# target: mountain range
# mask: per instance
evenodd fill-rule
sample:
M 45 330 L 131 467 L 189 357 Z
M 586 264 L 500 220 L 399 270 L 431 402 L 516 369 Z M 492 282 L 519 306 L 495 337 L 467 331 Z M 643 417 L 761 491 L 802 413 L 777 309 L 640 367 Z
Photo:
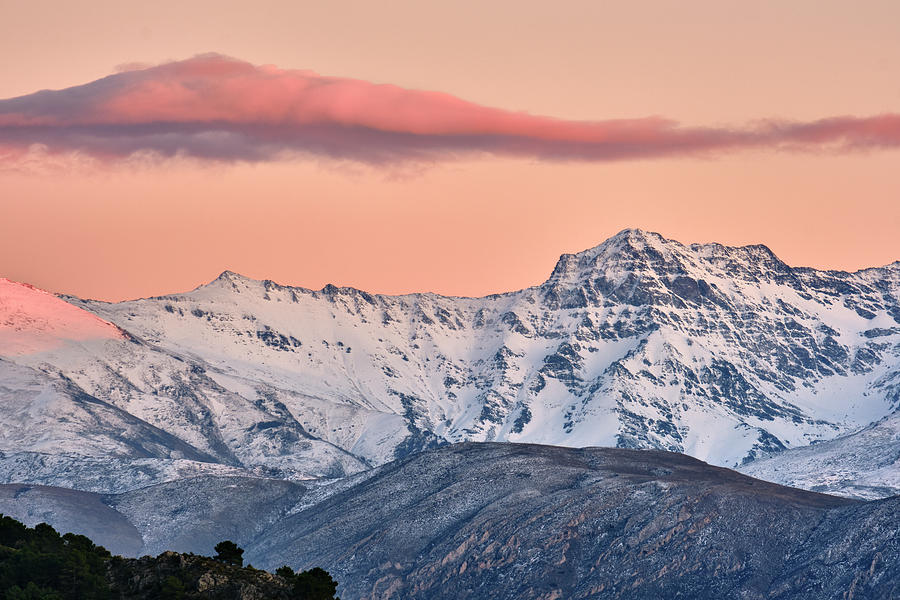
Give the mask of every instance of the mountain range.
M 654 448 L 684 453 L 716 465 L 741 468 L 767 479 L 861 497 L 881 497 L 898 491 L 897 452 L 885 450 L 876 461 L 841 461 L 838 469 L 810 469 L 819 456 L 856 455 L 875 440 L 897 439 L 900 398 L 900 262 L 852 273 L 789 267 L 764 246 L 687 245 L 632 228 L 578 255 L 562 255 L 547 282 L 524 290 L 478 298 L 447 297 L 429 293 L 389 296 L 329 285 L 318 291 L 250 279 L 227 271 L 211 282 L 187 293 L 114 303 L 57 296 L 8 280 L 0 281 L 0 434 L 0 481 L 39 483 L 112 494 L 196 474 L 273 477 L 297 480 L 343 477 L 438 445 L 466 441 L 511 441 L 578 447 Z

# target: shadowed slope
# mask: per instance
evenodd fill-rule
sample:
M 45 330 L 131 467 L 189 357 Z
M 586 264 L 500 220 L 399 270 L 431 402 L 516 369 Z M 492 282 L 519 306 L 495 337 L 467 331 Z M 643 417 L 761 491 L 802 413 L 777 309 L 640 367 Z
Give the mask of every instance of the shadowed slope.
M 61 531 L 86 535 L 115 554 L 134 556 L 140 552 L 142 545 L 141 536 L 137 529 L 124 515 L 105 504 L 99 494 L 55 487 L 8 484 L 0 486 L 0 513 L 14 518 L 31 527 L 44 522 Z
M 465 443 L 435 450 L 381 468 L 374 477 L 278 523 L 248 550 L 254 563 L 268 566 L 286 558 L 294 566 L 322 564 L 342 582 L 344 598 L 674 598 L 778 597 L 805 598 L 837 597 L 856 580 L 857 588 L 879 598 L 900 576 L 900 568 L 882 557 L 900 548 L 900 500 L 865 503 L 788 488 L 757 480 L 674 453 L 597 448 L 575 449 L 529 445 Z
M 245 560 L 263 568 L 322 566 L 337 578 L 343 599 L 428 599 L 733 598 L 836 599 L 852 588 L 857 598 L 888 598 L 900 580 L 900 565 L 890 557 L 900 556 L 900 498 L 866 502 L 798 490 L 762 481 L 679 454 L 658 451 L 599 448 L 576 449 L 522 444 L 462 443 L 411 456 L 329 486 L 312 487 L 271 480 L 230 477 L 198 477 L 111 496 L 42 488 L 7 486 L 2 510 L 21 515 L 38 514 L 50 523 L 79 521 L 104 544 L 134 541 L 129 522 L 140 534 L 144 552 L 156 553 L 166 548 L 207 553 L 218 538 L 229 537 L 246 549 Z

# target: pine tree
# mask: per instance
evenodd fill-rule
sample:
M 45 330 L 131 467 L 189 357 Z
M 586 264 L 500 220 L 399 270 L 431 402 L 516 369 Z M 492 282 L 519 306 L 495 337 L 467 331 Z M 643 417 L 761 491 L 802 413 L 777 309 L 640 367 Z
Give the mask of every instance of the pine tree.
M 236 545 L 236 544 L 228 539 L 217 544 L 214 549 L 217 553 L 214 558 L 230 565 L 239 566 L 243 566 L 243 557 L 242 557 L 244 550 Z

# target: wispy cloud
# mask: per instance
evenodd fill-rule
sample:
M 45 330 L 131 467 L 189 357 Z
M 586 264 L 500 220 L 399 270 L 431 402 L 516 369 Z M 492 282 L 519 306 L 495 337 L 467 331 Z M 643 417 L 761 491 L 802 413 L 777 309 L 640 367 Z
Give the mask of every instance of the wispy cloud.
M 85 85 L 0 100 L 0 162 L 17 160 L 39 147 L 41 156 L 72 153 L 112 162 L 142 154 L 165 157 L 186 156 L 213 161 L 266 161 L 307 155 L 380 164 L 440 160 L 480 153 L 547 160 L 606 161 L 715 154 L 753 148 L 767 148 L 805 151 L 892 148 L 900 146 L 900 113 L 865 117 L 842 116 L 806 122 L 767 120 L 740 127 L 684 127 L 671 120 L 658 117 L 596 121 L 570 121 L 481 106 L 443 93 L 414 90 L 352 79 L 321 76 L 313 72 L 254 65 L 219 55 L 204 55 L 187 60 L 148 67 L 137 65 Z

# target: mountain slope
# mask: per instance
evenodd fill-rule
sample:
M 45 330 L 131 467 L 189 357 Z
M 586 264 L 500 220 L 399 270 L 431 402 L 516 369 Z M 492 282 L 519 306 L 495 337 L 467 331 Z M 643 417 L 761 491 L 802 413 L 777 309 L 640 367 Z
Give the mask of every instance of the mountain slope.
M 200 473 L 270 475 L 301 478 L 344 475 L 365 469 L 366 463 L 339 448 L 308 433 L 276 403 L 252 402 L 219 386 L 199 364 L 147 344 L 111 324 L 101 330 L 117 334 L 73 337 L 83 321 L 104 323 L 95 316 L 51 296 L 53 301 L 68 307 L 70 311 L 54 310 L 54 327 L 43 326 L 45 292 L 30 291 L 40 296 L 32 314 L 30 301 L 21 302 L 17 311 L 9 311 L 0 331 L 14 331 L 17 344 L 0 346 L 0 476 L 2 480 L 61 485 L 96 491 L 121 491 L 176 477 Z M 36 340 L 25 352 L 23 340 Z
M 123 339 L 125 334 L 113 325 L 60 299 L 54 295 L 29 285 L 0 278 L 0 351 L 0 355 L 11 356 L 31 353 L 58 347 L 71 342 L 102 339 Z
M 515 444 L 477 444 L 465 443 L 427 452 L 385 466 L 369 479 L 278 522 L 247 549 L 254 563 L 266 565 L 283 559 L 293 566 L 321 564 L 341 582 L 343 598 L 695 598 L 839 598 L 851 588 L 857 598 L 887 598 L 898 591 L 900 564 L 891 558 L 900 555 L 900 498 L 864 503 L 787 488 L 760 481 L 683 456 L 664 452 L 592 448 L 582 450 Z
M 786 485 L 828 493 L 838 493 L 866 499 L 900 495 L 900 412 L 896 412 L 857 432 L 831 440 L 791 450 L 741 466 L 740 471 L 751 476 Z
M 207 477 L 186 479 L 114 496 L 81 493 L 94 501 L 43 488 L 19 492 L 19 503 L 3 502 L 5 486 L 0 486 L 0 512 L 11 506 L 24 514 L 36 502 L 51 523 L 80 509 L 88 512 L 80 522 L 98 530 L 96 515 L 115 509 L 120 517 L 139 531 L 144 543 L 141 552 L 157 552 L 162 548 L 203 553 L 221 536 L 233 539 L 246 549 L 245 559 L 263 568 L 323 566 L 336 577 L 343 599 L 542 598 L 839 598 L 852 589 L 855 598 L 889 598 L 898 591 L 900 543 L 900 498 L 863 502 L 792 489 L 761 481 L 684 456 L 660 451 L 598 448 L 577 449 L 505 443 L 462 443 L 420 453 L 329 486 L 317 487 L 266 480 Z M 106 527 L 101 543 L 117 535 Z
M 86 393 L 67 379 L 0 359 L 0 461 L 0 481 L 22 481 L 91 490 L 127 490 L 174 477 L 180 477 L 199 472 L 226 473 L 243 470 L 218 463 L 214 457 L 190 445 L 175 435 L 138 418 L 126 411 Z
M 47 523 L 61 531 L 86 535 L 115 554 L 130 556 L 138 556 L 143 546 L 141 534 L 128 518 L 103 502 L 103 497 L 98 494 L 55 487 L 20 485 L 0 485 L 0 514 L 12 517 L 32 527 L 40 523 Z
M 149 486 L 120 494 L 103 494 L 73 490 L 52 486 L 13 484 L 0 485 L 0 512 L 32 526 L 44 521 L 58 529 L 85 535 L 115 553 L 127 556 L 155 555 L 168 550 L 208 555 L 219 541 L 229 539 L 241 545 L 249 544 L 262 532 L 300 503 L 311 490 L 300 484 L 277 480 L 236 476 L 201 475 Z

